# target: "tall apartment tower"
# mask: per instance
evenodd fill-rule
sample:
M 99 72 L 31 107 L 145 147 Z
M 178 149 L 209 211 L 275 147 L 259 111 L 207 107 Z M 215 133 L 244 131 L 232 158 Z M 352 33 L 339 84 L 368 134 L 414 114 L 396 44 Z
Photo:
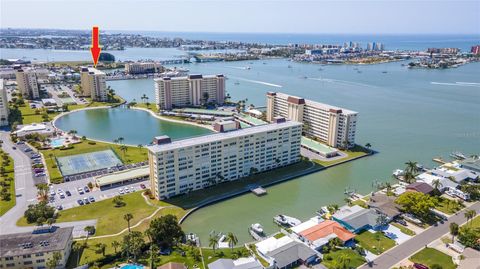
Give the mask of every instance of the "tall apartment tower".
M 82 94 L 85 96 L 90 96 L 93 101 L 106 101 L 107 99 L 106 83 L 105 78 L 106 77 L 105 73 L 94 68 L 88 67 L 82 67 L 81 72 L 81 82 Z
M 4 87 L 4 80 L 2 79 L 0 79 L 0 126 L 4 126 L 8 125 L 8 120 L 9 110 L 7 96 L 7 92 L 5 88 Z
M 353 147 L 355 144 L 355 136 L 358 113 L 357 112 L 317 102 L 294 96 L 290 96 L 283 93 L 267 92 L 267 120 L 272 122 L 276 116 L 284 117 L 290 120 L 296 121 L 304 123 L 304 131 L 307 136 L 313 137 L 332 147 Z
M 155 79 L 155 85 L 156 103 L 158 108 L 164 110 L 169 110 L 176 107 L 195 106 L 199 106 L 206 102 L 211 102 L 220 105 L 224 103 L 225 95 L 225 76 L 221 74 L 219 75 L 210 75 L 206 76 L 198 75 L 191 75 L 183 77 L 175 77 L 171 78 L 167 77 L 163 78 Z M 208 100 L 204 99 L 207 95 L 204 93 L 208 93 Z
M 302 124 L 298 122 L 288 121 L 280 117 L 275 119 L 275 123 L 242 129 L 238 129 L 238 122 L 228 121 L 217 123 L 214 127 L 219 133 L 181 140 L 173 141 L 167 136 L 155 137 L 153 146 L 147 147 L 149 152 L 150 177 L 152 192 L 157 199 L 163 199 L 195 190 L 201 189 L 220 182 L 236 180 L 256 172 L 266 171 L 291 164 L 300 161 L 300 151 Z
M 29 99 L 36 99 L 40 98 L 38 82 L 37 81 L 37 75 L 34 68 L 27 68 L 15 67 L 15 71 L 17 86 L 20 92 L 24 98 Z

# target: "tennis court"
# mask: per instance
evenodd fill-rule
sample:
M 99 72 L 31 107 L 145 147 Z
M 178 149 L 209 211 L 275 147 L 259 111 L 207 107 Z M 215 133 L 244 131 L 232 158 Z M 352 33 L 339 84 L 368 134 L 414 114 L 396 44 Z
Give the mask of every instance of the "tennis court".
M 63 176 L 71 175 L 98 170 L 111 167 L 122 164 L 121 160 L 120 160 L 112 150 L 103 150 L 105 151 L 100 151 L 68 156 L 62 157 L 58 157 L 57 160 L 58 166 Z

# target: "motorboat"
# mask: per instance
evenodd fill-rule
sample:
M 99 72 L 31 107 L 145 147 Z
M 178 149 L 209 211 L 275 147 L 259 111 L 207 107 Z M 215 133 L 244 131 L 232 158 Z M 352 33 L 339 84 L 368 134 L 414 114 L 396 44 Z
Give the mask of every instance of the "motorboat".
M 264 233 L 263 226 L 261 224 L 257 223 L 250 225 L 250 230 L 260 235 Z
M 279 224 L 278 225 L 290 227 L 296 226 L 300 224 L 301 222 L 301 221 L 295 218 L 289 216 L 283 215 L 279 214 L 281 215 L 278 215 L 273 218 L 275 223 Z

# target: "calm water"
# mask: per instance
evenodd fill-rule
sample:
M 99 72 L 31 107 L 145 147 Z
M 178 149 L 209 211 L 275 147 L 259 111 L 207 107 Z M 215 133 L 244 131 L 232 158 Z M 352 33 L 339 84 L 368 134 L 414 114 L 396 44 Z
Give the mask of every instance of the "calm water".
M 56 125 L 63 130 L 76 130 L 80 136 L 85 136 L 96 139 L 110 142 L 119 137 L 123 137 L 126 144 L 136 145 L 141 144 L 147 144 L 151 142 L 154 136 L 163 135 L 168 135 L 173 139 L 177 139 L 211 133 L 208 129 L 194 126 L 163 121 L 151 116 L 148 112 L 119 107 L 112 109 L 99 109 L 85 110 L 68 114 L 60 118 L 56 121 Z
M 333 65 L 325 66 L 294 63 L 284 60 L 246 62 L 193 64 L 183 66 L 193 73 L 213 74 L 222 73 L 228 76 L 227 90 L 235 100 L 248 98 L 247 104 L 265 106 L 265 92 L 270 91 L 280 91 L 355 110 L 360 112 L 357 134 L 357 144 L 371 143 L 379 154 L 294 180 L 269 188 L 266 196 L 259 198 L 249 194 L 201 209 L 188 218 L 183 226 L 186 231 L 197 232 L 205 243 L 211 230 L 236 233 L 241 241 L 251 240 L 246 230 L 251 223 L 259 222 L 263 224 L 267 232 L 276 231 L 271 218 L 275 215 L 281 213 L 305 219 L 313 215 L 321 206 L 333 203 L 342 203 L 344 187 L 356 188 L 358 192 L 365 193 L 371 191 L 372 180 L 389 180 L 393 169 L 402 167 L 405 161 L 412 160 L 432 166 L 431 158 L 437 156 L 448 156 L 450 152 L 459 150 L 467 154 L 480 153 L 480 63 L 470 64 L 456 69 L 442 70 L 410 70 L 396 63 L 362 66 Z M 184 128 L 159 121 L 145 112 L 122 109 L 76 112 L 59 120 L 58 124 L 66 130 L 75 129 L 82 135 L 110 141 L 122 135 L 129 144 L 148 143 L 153 136 L 166 133 L 173 137 L 192 136 L 208 131 L 189 126 Z M 453 46 L 465 49 L 474 44 L 480 42 L 478 37 L 445 36 L 408 38 L 404 37 L 387 37 L 392 47 L 405 49 L 416 48 Z M 117 81 L 107 83 L 128 100 L 139 99 L 145 93 L 153 102 L 153 79 L 141 80 Z M 281 35 L 276 41 L 302 42 L 306 35 Z M 327 37 L 311 37 L 314 43 Z M 261 41 L 259 36 L 240 36 L 246 39 L 254 37 Z M 360 41 L 346 37 L 340 41 Z M 383 42 L 378 38 L 367 37 L 368 41 L 373 40 Z M 130 56 L 148 58 L 139 54 Z M 228 40 L 225 35 L 218 40 Z M 272 35 L 264 35 L 271 40 Z M 252 66 L 246 71 L 245 66 Z

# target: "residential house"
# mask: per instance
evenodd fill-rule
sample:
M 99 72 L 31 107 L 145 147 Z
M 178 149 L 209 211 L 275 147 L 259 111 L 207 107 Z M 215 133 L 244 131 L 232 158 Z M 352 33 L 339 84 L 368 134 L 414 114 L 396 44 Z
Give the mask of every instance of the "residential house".
M 310 264 L 314 262 L 318 259 L 317 252 L 306 246 L 306 245 L 294 240 L 286 235 L 280 238 L 271 237 L 256 244 L 257 253 L 270 263 L 274 265 L 276 269 L 292 268 L 302 264 Z
M 333 220 L 337 221 L 343 226 L 350 231 L 355 233 L 359 233 L 365 230 L 376 229 L 384 223 L 380 223 L 382 214 L 377 212 L 375 209 L 368 209 L 355 205 L 353 206 L 343 206 L 332 216 Z
M 253 257 L 247 257 L 245 258 L 240 258 L 235 260 L 229 259 L 219 259 L 209 264 L 208 263 L 208 268 L 211 269 L 263 269 L 263 267 L 260 262 Z M 169 268 L 161 268 L 164 269 L 171 269 Z M 178 268 L 173 268 L 176 269 Z

